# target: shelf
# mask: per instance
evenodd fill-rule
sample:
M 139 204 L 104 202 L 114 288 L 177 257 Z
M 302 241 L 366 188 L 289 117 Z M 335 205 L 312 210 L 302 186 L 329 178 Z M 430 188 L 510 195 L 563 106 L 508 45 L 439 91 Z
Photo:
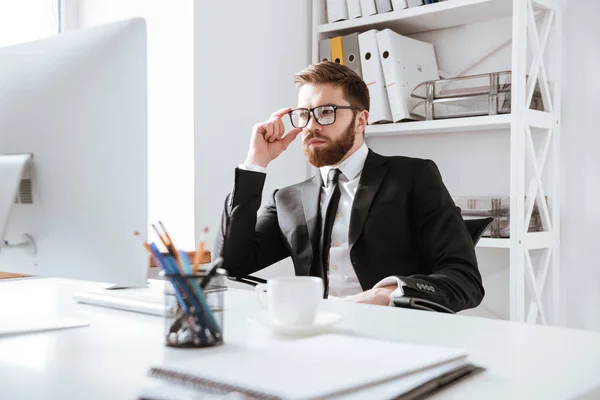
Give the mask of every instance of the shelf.
M 485 131 L 505 129 L 509 129 L 512 121 L 512 114 L 504 114 L 500 115 L 433 120 L 429 121 L 418 121 L 384 124 L 368 125 L 365 131 L 366 138 L 377 137 L 411 135 L 430 134 L 477 131 Z M 548 129 L 552 126 L 553 122 L 551 114 L 533 110 L 528 110 L 526 120 L 531 126 Z
M 512 119 L 510 114 L 502 115 L 446 119 L 426 121 L 421 121 L 368 125 L 365 131 L 366 138 L 372 137 L 428 134 L 473 131 L 480 131 L 504 129 L 509 128 Z
M 327 24 L 320 25 L 318 29 L 319 33 L 325 33 L 333 35 L 343 35 L 359 30 L 363 31 L 371 29 L 383 29 L 388 28 L 405 35 L 492 20 L 512 15 L 512 0 L 451 0 L 397 11 Z
M 553 246 L 555 242 L 555 235 L 551 232 L 538 232 L 536 233 L 528 233 L 525 238 L 525 247 L 528 249 L 539 249 L 548 248 Z
M 545 112 L 533 110 L 529 110 L 526 115 L 525 122 L 532 127 L 547 129 L 552 128 L 555 122 L 552 114 L 548 112 Z
M 479 240 L 477 247 L 482 248 L 510 248 L 510 239 L 502 238 L 490 238 L 484 237 Z
M 552 247 L 554 243 L 554 236 L 552 232 L 535 232 L 526 234 L 525 244 L 527 249 L 531 250 L 536 249 L 540 249 Z M 476 247 L 485 248 L 499 248 L 510 249 L 510 239 L 506 238 L 481 238 Z

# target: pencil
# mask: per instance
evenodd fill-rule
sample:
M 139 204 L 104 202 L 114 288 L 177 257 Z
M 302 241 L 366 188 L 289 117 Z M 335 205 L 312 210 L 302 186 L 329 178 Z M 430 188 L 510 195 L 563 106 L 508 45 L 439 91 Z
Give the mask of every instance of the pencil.
M 170 252 L 169 245 L 166 240 L 162 235 L 158 229 L 153 223 L 151 226 L 167 250 L 168 251 Z
M 197 274 L 198 269 L 204 255 L 205 245 L 205 237 L 209 230 L 209 228 L 205 227 L 200 237 L 199 247 L 196 253 L 195 253 L 193 265 L 192 270 L 193 274 Z
M 143 245 L 146 250 L 152 255 L 152 252 L 148 243 L 143 240 L 140 233 L 137 230 L 136 232 L 135 230 L 134 235 L 139 238 Z
M 180 259 L 179 254 L 163 224 L 160 220 L 158 225 L 163 229 L 164 237 L 153 223 L 152 226 L 159 237 L 169 253 L 173 256 L 179 269 L 181 273 L 185 275 L 185 270 L 183 265 Z
M 144 247 L 150 255 L 150 257 L 154 258 L 157 265 L 158 266 L 160 266 L 160 260 L 158 260 L 155 258 L 153 253 L 148 243 L 143 240 L 139 232 L 135 230 L 134 235 L 139 238 L 142 243 Z
M 158 221 L 159 225 L 163 231 L 165 235 L 165 236 L 170 244 L 174 247 L 174 244 L 171 238 L 162 222 L 163 221 Z

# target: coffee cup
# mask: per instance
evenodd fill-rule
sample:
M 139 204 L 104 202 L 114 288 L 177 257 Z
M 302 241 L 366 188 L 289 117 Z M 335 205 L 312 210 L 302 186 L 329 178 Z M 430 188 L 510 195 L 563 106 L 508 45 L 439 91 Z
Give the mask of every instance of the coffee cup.
M 323 297 L 324 287 L 322 278 L 307 276 L 295 276 L 291 277 L 281 277 L 268 279 L 266 284 L 259 284 L 254 287 L 257 294 L 258 300 L 262 308 L 268 309 L 275 323 L 282 325 L 308 325 L 313 324 L 317 315 L 320 301 Z

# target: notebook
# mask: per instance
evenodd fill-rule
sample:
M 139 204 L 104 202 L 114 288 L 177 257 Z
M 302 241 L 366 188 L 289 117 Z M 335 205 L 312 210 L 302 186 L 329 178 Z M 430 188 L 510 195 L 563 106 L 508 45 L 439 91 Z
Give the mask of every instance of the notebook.
M 393 342 L 336 334 L 328 334 L 319 336 L 274 344 L 264 348 L 238 349 L 219 351 L 188 360 L 151 368 L 149 376 L 175 384 L 194 388 L 203 392 L 220 393 L 240 392 L 257 399 L 287 399 L 302 400 L 350 396 L 358 391 L 367 391 L 394 390 L 395 396 L 406 393 L 445 374 L 468 365 L 465 351 L 455 349 Z

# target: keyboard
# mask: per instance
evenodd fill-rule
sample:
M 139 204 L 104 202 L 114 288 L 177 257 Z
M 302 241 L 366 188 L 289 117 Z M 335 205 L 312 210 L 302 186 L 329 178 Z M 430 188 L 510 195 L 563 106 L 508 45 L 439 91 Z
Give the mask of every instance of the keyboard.
M 158 316 L 165 316 L 167 311 L 163 292 L 164 288 L 164 282 L 150 280 L 149 287 L 143 288 L 107 289 L 90 292 L 75 292 L 72 298 L 79 303 L 92 305 L 140 313 Z

